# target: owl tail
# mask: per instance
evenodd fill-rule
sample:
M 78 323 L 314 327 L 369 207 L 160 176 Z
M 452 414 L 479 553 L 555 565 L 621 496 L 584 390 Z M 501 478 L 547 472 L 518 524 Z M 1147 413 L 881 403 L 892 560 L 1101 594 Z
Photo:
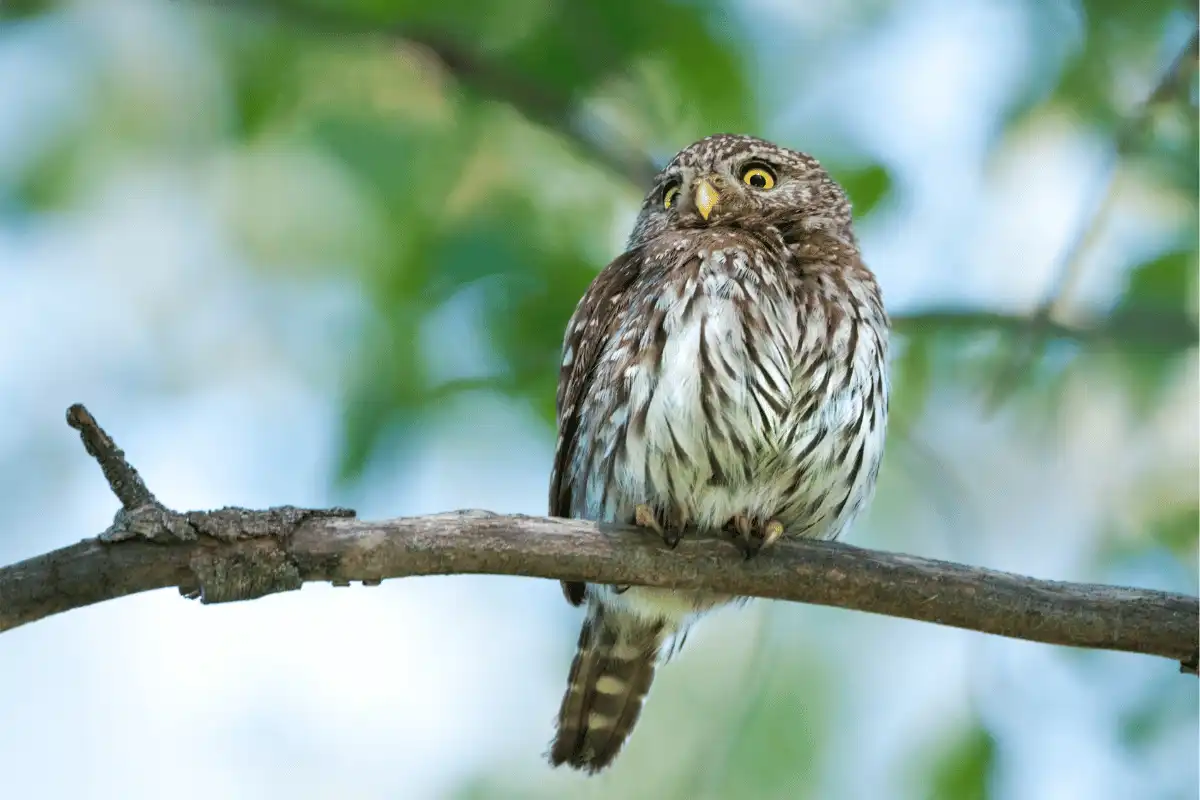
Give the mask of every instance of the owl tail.
M 555 767 L 563 764 L 592 773 L 600 771 L 613 761 L 633 729 L 654 676 L 656 662 L 665 635 L 662 622 L 646 622 L 593 604 L 582 626 L 577 652 L 571 667 L 568 686 L 559 712 L 556 736 L 551 746 L 550 761 Z

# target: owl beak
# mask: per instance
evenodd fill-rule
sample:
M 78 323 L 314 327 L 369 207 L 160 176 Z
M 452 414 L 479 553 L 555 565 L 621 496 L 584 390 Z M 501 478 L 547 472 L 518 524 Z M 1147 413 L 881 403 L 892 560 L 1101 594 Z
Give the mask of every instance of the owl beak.
M 712 211 L 719 202 L 719 194 L 713 185 L 708 180 L 702 179 L 697 182 L 695 189 L 694 200 L 695 207 L 703 219 L 707 221 Z

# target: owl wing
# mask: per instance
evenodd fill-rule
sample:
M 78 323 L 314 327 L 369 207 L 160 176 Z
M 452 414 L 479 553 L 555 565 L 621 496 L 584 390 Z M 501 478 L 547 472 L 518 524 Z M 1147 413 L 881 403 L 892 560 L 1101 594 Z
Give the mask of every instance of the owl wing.
M 558 435 L 549 491 L 549 514 L 556 517 L 571 517 L 574 489 L 567 475 L 578 444 L 582 400 L 590 393 L 597 364 L 605 343 L 619 323 L 619 318 L 630 306 L 622 298 L 643 270 L 643 250 L 639 248 L 624 253 L 598 274 L 579 303 L 568 324 L 565 336 L 556 401 Z M 586 583 L 563 581 L 561 586 L 566 599 L 575 607 L 583 603 Z

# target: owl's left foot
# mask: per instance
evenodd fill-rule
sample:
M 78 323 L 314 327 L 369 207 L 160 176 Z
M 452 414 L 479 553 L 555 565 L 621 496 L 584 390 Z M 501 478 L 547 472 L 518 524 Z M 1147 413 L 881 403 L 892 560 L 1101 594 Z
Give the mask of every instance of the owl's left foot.
M 682 535 L 682 530 L 678 526 L 664 525 L 652 507 L 646 504 L 638 504 L 634 511 L 634 524 L 640 527 L 647 528 L 656 532 L 663 540 L 669 548 L 674 549 L 678 544 Z
M 742 550 L 746 560 L 749 560 L 781 538 L 784 532 L 784 526 L 779 520 L 771 519 L 759 525 L 747 515 L 735 515 L 728 524 L 727 528 L 738 534 L 738 543 Z

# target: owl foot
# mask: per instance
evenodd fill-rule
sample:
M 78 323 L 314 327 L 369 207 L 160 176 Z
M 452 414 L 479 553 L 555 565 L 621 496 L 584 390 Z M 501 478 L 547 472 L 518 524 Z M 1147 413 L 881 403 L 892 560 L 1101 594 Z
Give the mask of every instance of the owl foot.
M 674 526 L 668 526 L 663 524 L 652 507 L 646 504 L 639 504 L 635 507 L 634 516 L 634 525 L 652 530 L 658 534 L 670 549 L 675 549 L 681 538 L 682 530 Z
M 784 527 L 782 523 L 775 519 L 768 520 L 760 525 L 746 515 L 735 515 L 726 526 L 727 530 L 732 530 L 737 536 L 736 542 L 742 550 L 746 560 L 749 560 L 781 538 L 784 532 Z

